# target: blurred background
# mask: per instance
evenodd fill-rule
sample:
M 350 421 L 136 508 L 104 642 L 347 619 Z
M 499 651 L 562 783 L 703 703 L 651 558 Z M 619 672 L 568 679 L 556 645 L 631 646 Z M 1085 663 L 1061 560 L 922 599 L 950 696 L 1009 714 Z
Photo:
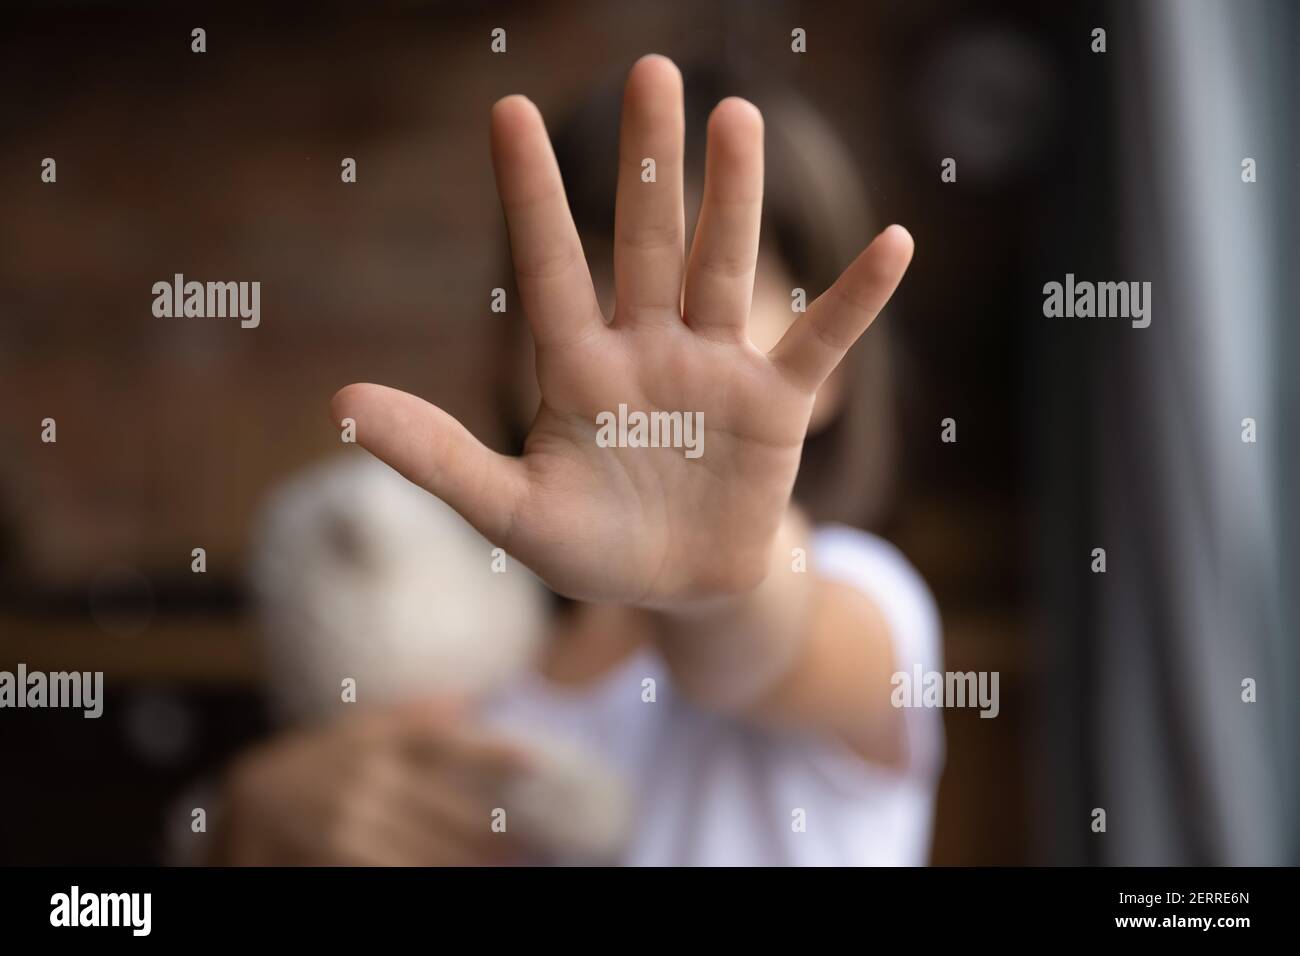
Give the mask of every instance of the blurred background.
M 498 334 L 487 291 L 510 281 L 487 145 L 488 107 L 502 94 L 525 92 L 551 117 L 652 50 L 682 61 L 714 61 L 804 95 L 850 145 L 877 224 L 903 222 L 917 239 L 917 257 L 887 316 L 895 362 L 897 458 L 893 494 L 872 530 L 896 543 L 931 583 L 943 616 L 947 669 L 1001 672 L 1000 718 L 951 709 L 932 860 L 935 864 L 1300 863 L 1297 656 L 1300 298 L 1300 9 L 1282 0 L 1045 4 L 1034 2 L 428 3 L 357 5 L 13 4 L 0 40 L 0 666 L 105 671 L 109 703 L 98 722 L 72 712 L 0 712 L 0 862 L 145 863 L 162 860 L 162 820 L 173 800 L 271 728 L 244 576 L 253 519 L 271 486 L 340 446 L 325 403 L 346 382 L 378 381 L 428 397 L 498 447 L 507 439 L 490 397 Z M 202 279 L 260 279 L 263 324 L 252 332 L 225 320 L 159 321 L 145 290 L 176 272 Z M 1152 323 L 1043 317 L 1042 285 L 1069 274 L 1097 281 L 1152 281 Z M 1093 807 L 1109 809 L 1104 841 L 1089 829 Z M 340 184 L 341 158 L 358 158 L 358 183 Z M 57 187 L 39 181 L 45 156 L 58 159 Z M 508 30 L 508 54 L 490 53 L 492 28 Z M 43 418 L 57 419 L 58 444 L 40 443 Z M 193 27 L 207 30 L 207 54 L 189 52 Z M 792 28 L 807 30 L 808 53 L 790 52 Z M 207 573 L 190 572 L 194 547 L 207 549 Z M 940 442 L 942 419 L 956 419 L 957 442 Z M 957 182 L 940 181 L 944 158 L 957 158 Z M 1107 573 L 1091 573 L 1095 547 L 1107 549 Z M 1244 678 L 1257 681 L 1258 701 L 1241 702 Z M 1106 29 L 1106 53 L 1093 53 L 1093 29 Z M 1258 441 L 1242 442 L 1244 418 L 1256 421 Z M 1255 159 L 1257 181 L 1242 182 L 1245 157 Z

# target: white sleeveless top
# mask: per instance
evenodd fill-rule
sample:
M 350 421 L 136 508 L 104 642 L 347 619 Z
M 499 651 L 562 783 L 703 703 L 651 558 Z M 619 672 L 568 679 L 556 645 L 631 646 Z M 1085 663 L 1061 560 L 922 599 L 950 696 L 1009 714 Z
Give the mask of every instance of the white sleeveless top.
M 908 764 L 903 771 L 870 764 L 836 741 L 801 733 L 759 728 L 697 708 L 675 692 L 668 670 L 650 649 L 638 653 L 595 684 L 576 689 L 558 687 L 537 676 L 507 689 L 491 708 L 491 722 L 524 739 L 531 735 L 562 740 L 608 764 L 628 785 L 633 796 L 631 835 L 620 862 L 627 865 L 920 865 L 927 863 L 936 788 L 943 759 L 942 711 L 912 707 L 904 711 Z M 819 574 L 861 590 L 875 602 L 890 625 L 897 671 L 942 671 L 939 613 L 923 580 L 896 548 L 879 538 L 844 526 L 825 526 L 816 531 L 813 554 Z M 655 702 L 642 701 L 643 679 L 655 679 Z

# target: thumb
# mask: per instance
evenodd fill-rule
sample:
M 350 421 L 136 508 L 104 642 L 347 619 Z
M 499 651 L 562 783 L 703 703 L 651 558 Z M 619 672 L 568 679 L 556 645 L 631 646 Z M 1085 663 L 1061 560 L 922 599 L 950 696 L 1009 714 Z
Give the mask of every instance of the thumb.
M 443 500 L 493 543 L 506 542 L 515 510 L 527 487 L 521 461 L 493 452 L 480 442 L 454 418 L 432 404 L 407 393 L 375 384 L 352 384 L 338 391 L 331 401 L 331 414 L 336 425 L 346 418 L 354 419 L 357 440 L 363 447 L 407 478 Z

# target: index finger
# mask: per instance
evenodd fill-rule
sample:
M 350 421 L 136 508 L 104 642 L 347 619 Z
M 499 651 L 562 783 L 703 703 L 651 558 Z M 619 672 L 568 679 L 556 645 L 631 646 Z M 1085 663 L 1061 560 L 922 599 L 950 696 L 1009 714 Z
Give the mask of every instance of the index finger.
M 507 222 L 512 255 L 523 308 L 539 346 L 566 345 L 605 328 L 582 246 L 569 208 L 557 162 L 539 110 L 526 98 L 517 95 L 505 97 L 494 105 L 491 117 L 492 154 L 499 194 Z

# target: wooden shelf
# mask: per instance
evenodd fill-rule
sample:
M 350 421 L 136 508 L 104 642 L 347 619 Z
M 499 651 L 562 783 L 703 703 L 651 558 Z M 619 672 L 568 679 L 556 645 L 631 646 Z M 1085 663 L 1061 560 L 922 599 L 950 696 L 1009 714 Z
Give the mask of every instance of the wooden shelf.
M 243 619 L 191 615 L 155 619 L 141 636 L 126 638 L 107 635 L 92 621 L 58 617 L 0 617 L 0 667 L 7 668 L 21 661 L 31 669 L 103 671 L 108 681 L 170 681 L 246 685 L 256 685 L 260 680 L 260 662 L 251 624 Z

